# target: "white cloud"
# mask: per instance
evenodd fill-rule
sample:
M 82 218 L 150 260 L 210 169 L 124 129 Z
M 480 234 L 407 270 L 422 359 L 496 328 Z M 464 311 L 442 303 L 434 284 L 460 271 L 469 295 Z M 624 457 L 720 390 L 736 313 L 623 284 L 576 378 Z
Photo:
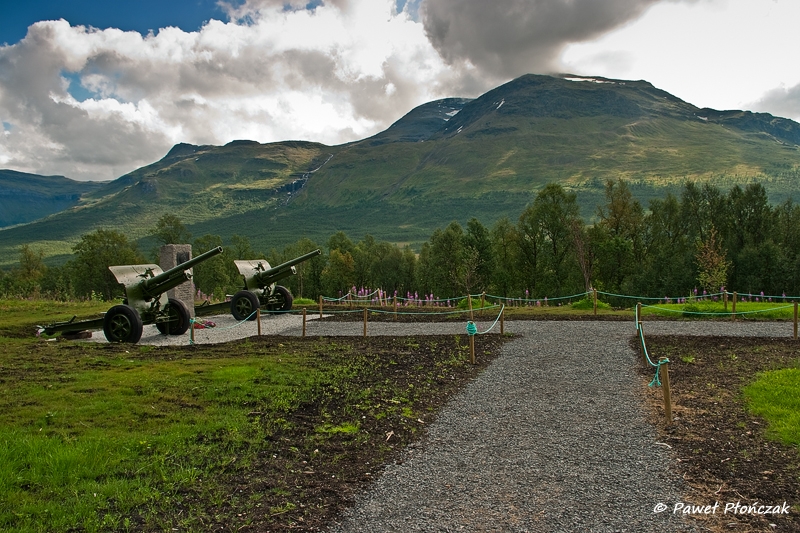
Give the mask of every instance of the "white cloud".
M 719 109 L 741 109 L 760 99 L 769 89 L 797 85 L 800 81 L 800 32 L 796 31 L 800 17 L 800 3 L 795 0 L 707 0 L 693 3 L 661 3 L 651 8 L 642 18 L 596 40 L 572 45 L 561 55 L 564 69 L 580 73 L 631 79 L 643 79 L 697 106 Z M 787 118 L 800 119 L 800 113 L 796 112 Z
M 747 107 L 800 119 L 800 34 L 794 26 L 800 18 L 800 1 L 787 0 L 499 0 L 490 4 L 482 0 L 408 0 L 398 13 L 395 0 L 329 0 L 309 10 L 306 0 L 248 0 L 237 7 L 227 6 L 231 22 L 212 20 L 195 33 L 168 27 L 148 36 L 117 30 L 74 27 L 64 20 L 36 23 L 21 42 L 0 48 L 0 165 L 18 170 L 84 179 L 111 179 L 162 157 L 174 143 L 223 144 L 238 138 L 267 142 L 299 138 L 333 144 L 364 138 L 387 126 L 416 105 L 445 96 L 475 96 L 494 86 L 526 72 L 569 71 L 575 74 L 644 79 L 696 105 L 721 109 Z
M 300 138 L 334 144 L 369 136 L 398 118 L 398 114 L 435 97 L 457 80 L 428 42 L 421 25 L 404 12 L 397 13 L 392 0 L 348 0 L 307 10 L 285 11 L 282 3 L 266 2 L 248 14 L 247 23 L 211 21 L 195 33 L 169 27 L 149 36 L 112 29 L 100 30 L 70 26 L 65 20 L 36 23 L 20 43 L 0 48 L 0 106 L 0 120 L 16 126 L 0 140 L 0 152 L 8 165 L 20 170 L 46 174 L 57 173 L 80 179 L 110 179 L 161 157 L 176 142 L 223 144 L 237 138 L 266 142 Z M 75 79 L 90 98 L 76 101 Z

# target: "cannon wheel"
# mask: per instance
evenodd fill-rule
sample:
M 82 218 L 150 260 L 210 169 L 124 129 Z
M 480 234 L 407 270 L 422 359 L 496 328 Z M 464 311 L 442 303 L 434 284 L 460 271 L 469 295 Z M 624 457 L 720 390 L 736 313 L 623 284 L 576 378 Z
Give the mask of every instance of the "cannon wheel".
M 117 342 L 136 343 L 140 340 L 143 330 L 143 326 L 141 318 L 137 311 L 128 305 L 115 305 L 105 314 L 103 327 L 106 338 L 109 342 Z
M 186 305 L 180 300 L 169 298 L 167 306 L 165 306 L 165 314 L 169 317 L 169 321 L 161 322 L 157 322 L 156 326 L 159 332 L 166 335 L 182 335 L 189 329 L 191 317 Z
M 293 298 L 289 290 L 282 286 L 276 285 L 273 295 L 269 299 L 269 303 L 266 307 L 267 310 L 274 312 L 287 311 L 291 310 L 293 303 Z
M 256 320 L 256 315 L 254 312 L 261 306 L 258 298 L 253 292 L 246 290 L 241 290 L 235 294 L 231 300 L 231 312 L 234 318 L 239 321 L 248 320 Z

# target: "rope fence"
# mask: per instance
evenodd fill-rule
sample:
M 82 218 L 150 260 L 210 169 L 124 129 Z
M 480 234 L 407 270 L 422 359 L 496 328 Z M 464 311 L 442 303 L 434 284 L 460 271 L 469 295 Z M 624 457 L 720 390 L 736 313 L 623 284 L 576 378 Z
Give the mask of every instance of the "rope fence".
M 672 420 L 670 390 L 669 374 L 668 371 L 669 359 L 665 357 L 659 358 L 658 362 L 654 363 L 650 357 L 647 349 L 641 317 L 641 313 L 642 303 L 637 303 L 635 310 L 635 322 L 644 364 L 655 368 L 654 376 L 649 385 L 650 387 L 657 386 L 662 387 L 666 424 L 671 424 Z
M 386 291 L 379 289 L 373 291 L 356 293 L 351 292 L 337 299 L 321 295 L 318 301 L 319 318 L 329 315 L 363 313 L 363 337 L 367 336 L 369 315 L 386 315 L 416 317 L 449 316 L 470 313 L 465 329 L 470 341 L 470 361 L 475 364 L 474 336 L 489 333 L 500 323 L 500 334 L 504 334 L 505 307 L 521 305 L 536 307 L 558 305 L 565 300 L 571 302 L 590 300 L 593 314 L 597 315 L 599 296 L 637 301 L 633 311 L 643 362 L 656 370 L 649 386 L 661 386 L 664 390 L 667 421 L 671 424 L 671 408 L 669 402 L 668 358 L 661 358 L 655 363 L 647 350 L 642 321 L 642 309 L 648 309 L 660 313 L 699 317 L 742 317 L 767 313 L 778 313 L 793 307 L 793 338 L 798 339 L 798 303 L 800 297 L 783 295 L 779 297 L 736 293 L 727 291 L 684 298 L 656 297 L 645 297 L 611 293 L 594 289 L 581 293 L 561 297 L 524 298 L 505 297 L 484 293 L 441 299 L 429 295 L 422 298 L 406 298 L 395 295 L 390 297 Z M 490 327 L 484 331 L 479 331 L 475 322 L 473 302 L 480 299 L 479 312 L 500 310 Z M 736 304 L 748 297 L 762 303 L 780 299 L 791 304 L 752 310 L 736 310 Z M 258 335 L 261 336 L 261 310 L 257 309 L 247 317 L 218 331 L 233 329 L 255 319 L 258 326 Z M 270 311 L 269 314 L 302 314 L 302 337 L 306 337 L 308 309 L 304 308 L 282 311 Z M 725 307 L 723 311 L 708 311 L 694 310 L 694 305 L 717 301 L 721 298 Z M 195 344 L 195 327 L 203 328 L 209 321 L 192 318 L 190 322 L 190 345 Z M 666 304 L 682 302 L 682 308 L 663 307 L 662 301 Z M 467 304 L 464 308 L 452 308 L 453 302 L 459 307 L 465 299 Z M 641 304 L 642 300 L 657 303 L 651 304 Z M 448 310 L 440 309 L 446 303 Z M 408 310 L 416 306 L 420 310 Z M 336 307 L 346 305 L 346 309 Z M 732 306 L 729 312 L 728 303 Z
M 337 304 L 350 305 L 376 303 L 372 300 L 345 299 L 352 294 L 339 298 L 319 297 L 319 316 L 327 315 L 363 313 L 363 336 L 367 338 L 369 314 L 389 314 L 411 316 L 448 316 L 470 313 L 465 329 L 469 339 L 470 362 L 476 365 L 475 336 L 489 333 L 500 323 L 500 335 L 504 334 L 504 321 L 507 301 L 518 302 L 522 299 L 501 297 L 484 293 L 447 299 L 428 298 L 425 303 L 437 302 L 468 301 L 465 309 L 426 311 L 398 311 L 398 301 L 404 300 L 396 296 L 388 299 L 383 291 L 377 290 L 365 296 L 378 295 L 379 308 L 372 308 L 368 305 L 359 305 L 360 309 L 330 309 Z M 754 310 L 736 310 L 737 299 L 741 296 L 754 296 L 727 292 L 705 294 L 700 297 L 707 299 L 723 297 L 726 311 L 697 311 L 663 307 L 658 304 L 652 305 L 642 304 L 641 300 L 670 302 L 670 298 L 650 298 L 616 294 L 593 289 L 586 292 L 568 296 L 558 297 L 543 300 L 549 302 L 562 300 L 589 299 L 593 301 L 593 313 L 597 314 L 598 295 L 638 300 L 633 309 L 635 325 L 643 364 L 655 369 L 649 387 L 662 387 L 665 417 L 668 425 L 672 423 L 669 372 L 669 360 L 666 356 L 654 361 L 647 348 L 642 318 L 642 309 L 649 309 L 660 312 L 703 317 L 731 316 L 734 321 L 739 316 L 782 311 L 793 307 L 793 338 L 798 339 L 798 297 L 783 295 L 779 298 L 793 303 Z M 480 312 L 500 309 L 492 324 L 484 331 L 479 331 L 474 318 L 473 298 L 480 299 Z M 258 335 L 261 336 L 261 312 L 260 307 L 244 319 L 230 326 L 219 328 L 218 332 L 233 329 L 255 319 L 258 325 Z M 307 336 L 307 306 L 300 309 L 284 311 L 270 311 L 270 314 L 302 313 L 302 338 Z M 202 327 L 210 321 L 190 318 L 190 344 L 195 345 L 195 325 Z M 542 299 L 527 299 L 526 302 L 541 302 Z M 763 303 L 764 295 L 758 295 L 758 299 Z M 730 296 L 731 310 L 727 311 Z M 498 303 L 487 303 L 487 299 Z M 325 303 L 329 304 L 327 308 L 323 309 Z M 390 305 L 394 308 L 387 310 Z

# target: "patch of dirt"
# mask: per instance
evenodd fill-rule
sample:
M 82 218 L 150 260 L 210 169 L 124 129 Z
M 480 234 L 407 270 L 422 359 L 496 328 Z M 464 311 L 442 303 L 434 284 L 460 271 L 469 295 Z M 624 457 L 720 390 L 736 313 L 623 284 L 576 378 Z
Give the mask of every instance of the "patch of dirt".
M 708 515 L 693 514 L 700 525 L 713 532 L 734 531 L 760 532 L 773 531 L 800 532 L 800 455 L 797 447 L 786 445 L 767 437 L 767 421 L 748 413 L 742 388 L 755 380 L 758 372 L 798 366 L 800 362 L 800 342 L 784 338 L 697 337 L 647 336 L 646 341 L 651 358 L 668 357 L 673 423 L 666 425 L 662 388 L 645 386 L 653 378 L 653 368 L 642 361 L 639 366 L 654 423 L 658 428 L 660 441 L 669 445 L 676 459 L 675 469 L 687 484 L 686 503 L 708 506 L 719 502 L 718 511 Z M 789 514 L 767 515 L 724 513 L 725 503 L 748 505 L 792 505 Z M 631 345 L 639 352 L 638 338 L 634 338 Z
M 467 383 L 473 379 L 499 355 L 501 346 L 511 336 L 489 335 L 475 336 L 476 365 L 467 363 L 468 345 L 467 336 L 376 337 L 336 339 L 353 347 L 364 361 L 345 388 L 365 393 L 359 403 L 344 400 L 345 391 L 329 390 L 317 395 L 317 400 L 287 414 L 282 428 L 274 433 L 259 454 L 256 462 L 230 480 L 230 492 L 236 496 L 212 513 L 221 518 L 213 526 L 214 530 L 254 532 L 321 531 L 341 512 L 353 504 L 354 496 L 380 475 L 385 465 L 397 461 L 405 447 L 421 438 L 441 407 Z M 251 338 L 248 342 L 283 343 L 297 342 L 297 338 Z M 359 431 L 352 433 L 336 430 L 355 420 Z M 405 391 L 401 397 L 386 395 L 388 390 Z M 330 427 L 331 431 L 322 437 L 319 432 L 320 426 Z M 259 412 L 252 414 L 254 423 L 259 423 Z
M 396 315 L 392 307 L 386 307 L 380 308 L 370 307 L 368 313 L 368 322 L 391 322 L 412 323 L 445 322 L 465 322 L 469 320 L 469 311 L 443 307 L 426 307 L 407 309 L 399 308 Z M 565 312 L 555 307 L 551 310 L 544 308 L 531 309 L 506 307 L 505 321 L 586 321 L 590 320 L 603 321 L 633 321 L 632 315 L 612 314 L 602 314 L 594 315 L 590 310 L 579 314 Z M 331 313 L 320 320 L 334 322 L 363 322 L 363 308 L 356 307 L 351 310 L 345 306 L 331 308 L 324 308 L 322 313 Z M 474 322 L 494 322 L 498 317 L 500 308 L 494 308 L 483 311 L 474 310 Z M 318 321 L 318 308 L 308 308 L 308 316 L 316 316 Z

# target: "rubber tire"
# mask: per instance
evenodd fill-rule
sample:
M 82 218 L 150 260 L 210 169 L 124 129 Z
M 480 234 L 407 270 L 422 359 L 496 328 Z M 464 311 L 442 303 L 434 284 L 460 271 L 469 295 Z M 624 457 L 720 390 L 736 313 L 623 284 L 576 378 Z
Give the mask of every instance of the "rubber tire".
M 282 286 L 276 286 L 273 295 L 269 298 L 277 298 L 279 303 L 270 303 L 267 307 L 268 310 L 274 312 L 284 312 L 292 310 L 293 301 L 293 297 L 288 289 Z
M 129 343 L 136 344 L 140 339 L 143 332 L 143 324 L 140 316 L 136 310 L 127 305 L 115 305 L 105 314 L 104 321 L 104 333 L 107 340 L 112 343 Z
M 166 335 L 182 335 L 188 331 L 191 324 L 191 318 L 189 310 L 183 302 L 177 299 L 169 298 L 167 306 L 165 308 L 165 312 L 171 320 L 167 322 L 157 322 L 156 326 L 159 332 Z
M 231 300 L 231 315 L 238 321 L 249 320 L 253 321 L 256 320 L 256 315 L 255 311 L 261 306 L 257 295 L 250 291 L 246 290 L 241 290 L 235 294 Z

